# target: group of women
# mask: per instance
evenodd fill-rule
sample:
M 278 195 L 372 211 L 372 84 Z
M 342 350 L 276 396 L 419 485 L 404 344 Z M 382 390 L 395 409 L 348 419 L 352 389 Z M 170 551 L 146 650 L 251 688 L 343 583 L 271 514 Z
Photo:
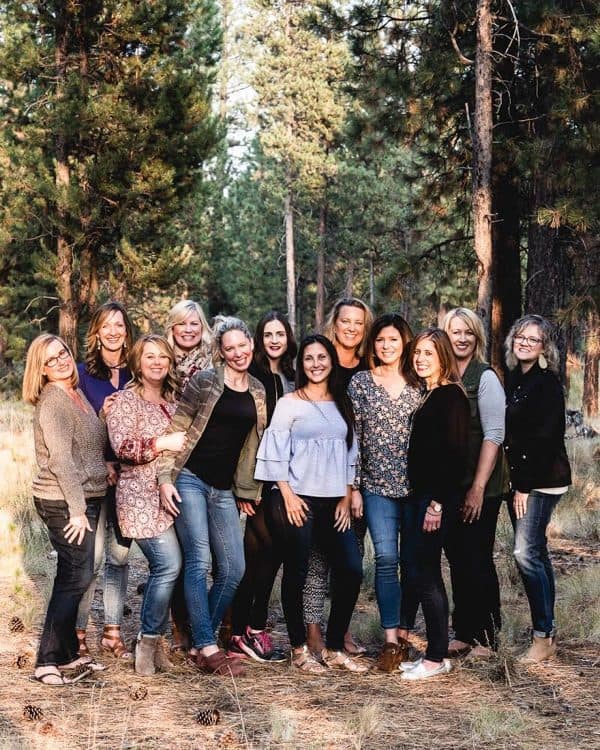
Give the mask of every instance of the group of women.
M 287 658 L 274 645 L 267 628 L 269 598 L 278 570 L 282 567 L 281 600 L 295 669 L 317 675 L 337 668 L 363 674 L 368 668 L 349 628 L 362 580 L 364 537 L 367 528 L 375 549 L 375 591 L 385 638 L 375 666 L 383 672 L 401 671 L 403 680 L 421 680 L 450 672 L 452 658 L 468 653 L 483 658 L 496 651 L 501 624 L 499 587 L 493 557 L 496 522 L 505 498 L 515 530 L 515 555 L 532 612 L 533 640 L 523 659 L 540 662 L 555 655 L 554 580 L 545 534 L 553 508 L 572 480 L 564 445 L 564 397 L 556 374 L 558 358 L 551 325 L 540 316 L 528 315 L 514 323 L 505 344 L 510 375 L 505 388 L 484 359 L 485 337 L 481 320 L 468 308 L 451 309 L 440 328 L 429 328 L 414 337 L 408 323 L 394 312 L 374 319 L 366 303 L 350 297 L 335 303 L 323 334 L 310 334 L 297 346 L 286 318 L 272 310 L 259 321 L 254 338 L 241 319 L 216 317 L 211 330 L 199 304 L 185 299 L 171 310 L 164 335 L 146 334 L 134 342 L 126 309 L 112 301 L 101 306 L 91 318 L 84 361 L 78 368 L 68 347 L 57 335 L 40 334 L 29 347 L 23 385 L 24 400 L 35 405 L 34 428 L 38 472 L 33 486 L 34 502 L 59 558 L 33 676 L 44 685 L 65 686 L 105 667 L 88 653 L 86 628 L 98 570 L 105 561 L 103 651 L 134 663 L 136 672 L 145 676 L 172 666 L 163 637 L 172 619 L 173 650 L 185 649 L 189 661 L 205 674 L 243 675 L 245 658 L 273 662 Z M 134 654 L 120 637 L 131 540 L 135 540 L 149 563 Z M 409 662 L 409 639 L 420 603 L 425 622 L 428 647 L 420 658 Z M 448 641 L 448 601 L 441 571 L 442 550 L 449 560 L 454 604 L 452 641 Z M 323 633 L 326 590 L 332 603 Z

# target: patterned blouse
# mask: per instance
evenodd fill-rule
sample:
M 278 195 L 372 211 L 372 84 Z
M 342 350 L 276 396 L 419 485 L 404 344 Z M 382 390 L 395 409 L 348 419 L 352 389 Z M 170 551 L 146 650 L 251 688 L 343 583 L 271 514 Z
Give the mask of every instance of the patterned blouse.
M 121 463 L 121 468 L 116 491 L 116 507 L 119 526 L 124 536 L 135 539 L 158 537 L 174 523 L 174 519 L 160 504 L 156 470 L 156 460 L 159 454 L 155 449 L 156 438 L 165 433 L 176 408 L 176 403 L 158 404 L 147 402 L 131 388 L 118 393 L 107 417 L 107 424 L 110 441 L 114 451 Z
M 202 344 L 190 352 L 182 352 L 175 346 L 175 370 L 180 382 L 179 384 L 180 392 L 183 392 L 193 374 L 198 371 L 207 369 L 213 366 L 212 356 L 210 350 L 207 351 Z
M 348 391 L 354 408 L 356 431 L 360 454 L 354 486 L 363 490 L 388 497 L 401 498 L 408 495 L 410 490 L 407 475 L 407 453 L 412 417 L 420 402 L 422 395 L 419 389 L 406 384 L 398 399 L 392 399 L 383 385 L 376 384 L 370 371 L 362 371 L 353 376 Z

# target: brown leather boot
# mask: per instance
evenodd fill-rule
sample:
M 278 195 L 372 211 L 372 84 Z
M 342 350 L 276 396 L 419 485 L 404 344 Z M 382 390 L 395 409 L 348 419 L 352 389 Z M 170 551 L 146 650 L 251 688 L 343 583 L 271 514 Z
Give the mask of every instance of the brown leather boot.
M 208 656 L 204 656 L 200 651 L 196 658 L 196 665 L 200 671 L 209 674 L 213 674 L 223 676 L 231 676 L 235 677 L 245 674 L 245 669 L 241 664 L 239 659 L 228 657 L 222 649 Z
M 556 641 L 556 637 L 540 637 L 533 634 L 533 640 L 531 645 L 527 651 L 517 660 L 522 663 L 541 663 L 549 660 L 555 657 L 557 649 Z

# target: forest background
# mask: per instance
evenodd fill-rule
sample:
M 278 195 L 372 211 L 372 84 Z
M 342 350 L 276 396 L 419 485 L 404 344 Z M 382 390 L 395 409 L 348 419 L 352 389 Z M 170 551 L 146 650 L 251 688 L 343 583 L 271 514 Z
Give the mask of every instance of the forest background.
M 564 380 L 568 387 L 573 368 L 583 370 L 582 407 L 589 417 L 598 413 L 600 204 L 598 200 L 600 135 L 600 8 L 595 0 L 392 2 L 373 0 L 323 2 L 202 0 L 0 2 L 0 308 L 0 387 L 6 392 L 18 387 L 26 346 L 40 330 L 59 330 L 76 349 L 94 306 L 111 297 L 125 302 L 140 330 L 162 330 L 168 308 L 182 296 L 199 300 L 210 314 L 235 312 L 252 324 L 271 306 L 286 311 L 298 334 L 322 325 L 325 309 L 342 293 L 364 297 L 378 311 L 394 309 L 405 315 L 415 329 L 436 322 L 446 308 L 460 303 L 480 310 L 492 335 L 491 361 L 502 368 L 501 344 L 510 325 L 523 312 L 540 312 L 559 323 Z

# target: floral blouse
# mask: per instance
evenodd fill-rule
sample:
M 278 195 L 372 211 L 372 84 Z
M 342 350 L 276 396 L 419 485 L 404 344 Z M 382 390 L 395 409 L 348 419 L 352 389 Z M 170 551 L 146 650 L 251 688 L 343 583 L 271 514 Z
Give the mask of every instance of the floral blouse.
M 392 399 L 383 385 L 377 384 L 370 371 L 362 371 L 353 376 L 348 390 L 353 406 L 355 417 L 355 426 L 360 453 L 354 487 L 387 497 L 400 498 L 407 496 L 410 490 L 407 475 L 407 455 L 412 417 L 422 398 L 421 390 L 406 384 L 398 399 Z
M 159 455 L 155 448 L 156 438 L 165 433 L 176 408 L 176 403 L 158 404 L 147 402 L 131 388 L 119 392 L 108 414 L 107 425 L 111 445 L 121 464 L 116 493 L 116 508 L 119 525 L 124 536 L 135 539 L 158 537 L 173 524 L 174 519 L 160 504 L 156 470 L 156 460 Z

